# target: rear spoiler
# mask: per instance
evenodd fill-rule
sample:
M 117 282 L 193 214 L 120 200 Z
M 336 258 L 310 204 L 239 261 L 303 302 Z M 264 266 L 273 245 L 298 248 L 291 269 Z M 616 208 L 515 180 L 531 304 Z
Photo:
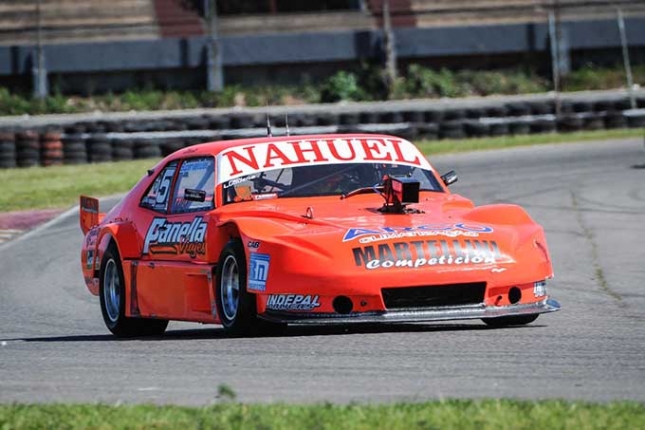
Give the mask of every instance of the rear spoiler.
M 87 234 L 87 233 L 91 228 L 99 223 L 104 216 L 104 214 L 99 213 L 99 200 L 95 198 L 81 195 L 80 198 L 80 226 L 83 234 Z

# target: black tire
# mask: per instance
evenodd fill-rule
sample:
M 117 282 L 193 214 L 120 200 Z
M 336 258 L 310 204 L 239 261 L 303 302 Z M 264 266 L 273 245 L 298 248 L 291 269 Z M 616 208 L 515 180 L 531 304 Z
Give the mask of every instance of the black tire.
M 462 139 L 466 137 L 464 129 L 464 125 L 462 121 L 448 121 L 442 122 L 439 126 L 439 137 L 442 139 Z
M 519 102 L 517 103 L 509 103 L 505 106 L 508 110 L 510 116 L 525 116 L 531 114 L 531 108 L 528 104 Z
M 529 102 L 528 105 L 530 109 L 532 115 L 542 115 L 553 114 L 555 111 L 554 107 L 554 103 L 550 101 L 539 102 L 538 100 L 534 102 Z
M 330 113 L 321 113 L 316 115 L 316 121 L 317 125 L 321 126 L 325 126 L 338 125 L 338 123 L 339 119 L 338 114 Z
M 238 240 L 234 239 L 227 243 L 220 255 L 216 269 L 216 304 L 221 323 L 227 332 L 238 335 L 249 334 L 257 324 L 257 314 L 255 296 L 247 292 L 246 288 L 247 282 L 247 263 L 242 243 Z
M 449 109 L 444 112 L 444 121 L 453 121 L 462 120 L 466 118 L 466 110 L 464 109 Z
M 348 112 L 346 113 L 341 113 L 339 116 L 339 124 L 342 125 L 346 125 L 353 126 L 358 125 L 360 121 L 359 118 L 359 114 L 357 113 L 352 112 Z
M 5 158 L 0 158 L 0 168 L 13 168 L 17 167 L 17 163 L 15 159 Z
M 508 110 L 505 106 L 499 105 L 497 106 L 489 106 L 485 108 L 485 113 L 487 117 L 498 117 L 500 118 L 508 116 Z
M 382 112 L 381 114 L 380 123 L 387 123 L 396 124 L 404 122 L 402 113 L 398 111 L 388 111 L 386 112 Z
M 212 116 L 214 117 L 210 117 L 209 125 L 209 129 L 214 130 L 219 130 L 226 129 L 230 128 L 231 124 L 230 118 L 226 116 Z
M 627 121 L 625 117 L 622 112 L 618 111 L 611 111 L 613 112 L 608 112 L 604 120 L 605 124 L 605 128 L 610 129 L 625 128 L 627 125 Z
M 512 122 L 508 124 L 509 128 L 509 134 L 514 135 L 518 135 L 529 134 L 531 130 L 530 131 L 530 127 L 529 123 L 525 122 Z
M 508 123 L 502 122 L 498 122 L 500 123 L 493 123 L 489 124 L 489 135 L 494 137 L 497 136 L 505 136 L 509 134 L 509 128 Z
M 221 323 L 227 333 L 234 335 L 280 335 L 285 329 L 287 324 L 275 323 L 262 320 L 257 317 L 256 299 L 254 295 L 246 291 L 247 280 L 247 265 L 243 246 L 239 239 L 231 239 L 221 252 L 216 269 L 216 304 Z M 225 284 L 232 278 L 236 279 L 237 287 L 227 288 Z
M 530 129 L 532 133 L 545 133 L 554 132 L 556 129 L 556 125 L 555 121 L 546 119 L 540 119 L 530 123 Z
M 154 158 L 159 158 L 162 156 L 162 152 L 161 148 L 158 144 L 143 142 L 136 142 L 134 148 L 133 153 L 135 159 Z
M 489 326 L 494 327 L 502 327 L 511 326 L 526 325 L 534 321 L 538 318 L 539 314 L 531 314 L 527 315 L 523 315 L 502 317 L 492 318 L 483 318 L 482 321 Z
M 290 127 L 310 127 L 316 125 L 316 117 L 312 114 L 289 114 L 289 121 Z
M 131 337 L 158 336 L 163 334 L 168 324 L 168 320 L 158 319 L 134 318 L 125 316 L 125 283 L 119 254 L 114 244 L 110 244 L 103 256 L 100 274 L 99 292 L 101 311 L 106 326 L 116 337 Z
M 359 116 L 360 118 L 360 123 L 363 124 L 373 124 L 378 122 L 378 114 L 375 112 L 361 112 Z
M 413 110 L 411 111 L 404 111 L 403 114 L 403 118 L 405 122 L 414 123 L 423 123 L 425 120 L 425 116 L 423 111 Z
M 231 128 L 236 129 L 243 129 L 252 128 L 254 125 L 254 120 L 253 116 L 245 114 L 235 114 L 230 117 L 231 121 L 230 122 Z
M 466 134 L 470 137 L 478 137 L 487 136 L 489 132 L 489 128 L 488 124 L 477 121 L 471 121 L 469 120 L 465 122 L 464 127 Z

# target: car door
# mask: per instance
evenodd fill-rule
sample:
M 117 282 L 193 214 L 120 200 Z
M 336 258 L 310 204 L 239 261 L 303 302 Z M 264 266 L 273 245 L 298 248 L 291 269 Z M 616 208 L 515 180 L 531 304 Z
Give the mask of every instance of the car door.
M 200 303 L 198 307 L 210 312 L 210 306 L 206 307 L 202 302 L 209 304 L 208 289 L 199 287 L 197 292 L 188 292 L 186 278 L 195 272 L 196 263 L 203 263 L 206 259 L 206 238 L 208 227 L 205 218 L 206 213 L 214 208 L 214 158 L 209 156 L 188 158 L 165 167 L 142 200 L 142 204 L 151 206 L 152 214 L 144 230 L 140 231 L 143 245 L 141 259 L 138 265 L 136 280 L 138 303 L 141 314 L 176 319 L 184 319 L 196 308 L 188 302 L 196 300 Z

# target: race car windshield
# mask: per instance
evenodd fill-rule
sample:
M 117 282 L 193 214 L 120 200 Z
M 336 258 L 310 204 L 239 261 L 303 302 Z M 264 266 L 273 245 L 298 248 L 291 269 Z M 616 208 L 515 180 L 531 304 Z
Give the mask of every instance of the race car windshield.
M 367 163 L 345 163 L 343 164 L 310 165 L 264 171 L 233 179 L 223 184 L 225 204 L 234 202 L 272 198 L 278 198 L 344 195 L 360 188 L 375 187 L 382 185 L 385 176 L 409 177 L 420 182 L 420 191 L 443 191 L 436 178 L 430 171 L 420 168 L 406 165 Z

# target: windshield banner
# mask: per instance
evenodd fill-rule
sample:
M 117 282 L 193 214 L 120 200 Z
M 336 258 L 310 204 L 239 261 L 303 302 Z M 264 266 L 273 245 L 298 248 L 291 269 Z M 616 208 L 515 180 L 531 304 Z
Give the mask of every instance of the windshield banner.
M 315 164 L 364 163 L 377 163 L 413 166 L 431 170 L 429 163 L 413 144 L 403 139 L 379 138 L 358 138 L 342 139 L 344 138 L 269 142 L 258 143 L 230 148 L 218 156 L 219 167 L 218 184 L 242 176 L 261 171 Z

